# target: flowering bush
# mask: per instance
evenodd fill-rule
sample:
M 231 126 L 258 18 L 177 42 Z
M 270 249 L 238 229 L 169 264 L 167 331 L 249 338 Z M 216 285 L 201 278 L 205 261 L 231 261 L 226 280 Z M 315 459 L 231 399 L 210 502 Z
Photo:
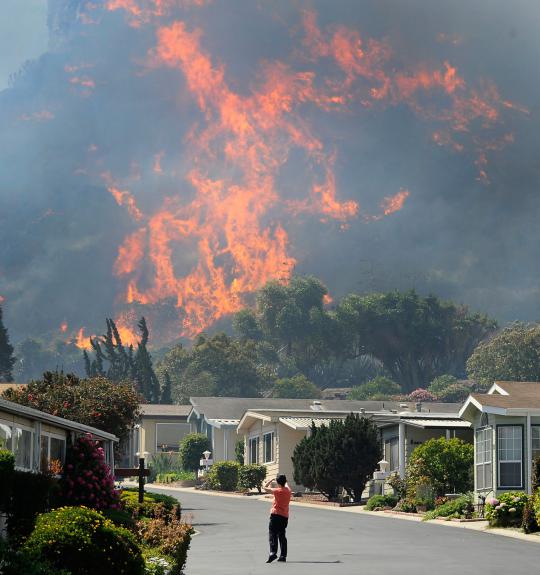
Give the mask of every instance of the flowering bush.
M 114 479 L 108 466 L 105 461 L 104 452 L 97 442 L 92 439 L 90 435 L 85 435 L 77 439 L 74 445 L 69 448 L 66 455 L 66 463 L 61 485 L 62 496 L 65 502 L 70 505 L 83 505 L 97 509 L 120 509 L 119 495 L 114 486 Z
M 528 500 L 528 496 L 522 492 L 507 492 L 500 495 L 496 498 L 491 498 L 486 501 L 486 506 L 485 515 L 491 526 L 501 527 L 512 526 L 521 526 L 523 518 L 523 512 Z
M 187 558 L 187 553 L 190 545 L 193 528 L 189 525 L 175 518 L 170 519 L 167 521 L 163 518 L 159 517 L 155 519 L 144 519 L 138 522 L 139 537 L 147 544 L 153 547 L 163 554 L 169 556 L 174 560 L 169 571 L 171 575 L 180 575 L 184 569 Z
M 63 507 L 39 516 L 34 530 L 25 543 L 23 549 L 30 557 L 47 561 L 55 567 L 79 575 L 116 575 L 120 573 L 128 573 L 132 575 L 142 575 L 144 571 L 144 561 L 133 534 L 121 527 L 116 526 L 97 511 L 83 507 Z
M 139 504 L 137 490 L 123 489 L 120 495 L 122 508 L 136 518 L 142 517 L 151 518 L 161 517 L 168 521 L 171 518 L 181 519 L 181 503 L 173 497 L 167 495 L 155 493 L 144 492 L 143 503 Z
M 407 397 L 407 400 L 413 402 L 432 402 L 437 401 L 437 397 L 432 393 L 425 389 L 419 388 L 410 393 Z
M 157 556 L 152 556 L 147 558 L 146 557 L 145 571 L 145 575 L 168 575 L 171 573 L 172 563 L 163 557 Z

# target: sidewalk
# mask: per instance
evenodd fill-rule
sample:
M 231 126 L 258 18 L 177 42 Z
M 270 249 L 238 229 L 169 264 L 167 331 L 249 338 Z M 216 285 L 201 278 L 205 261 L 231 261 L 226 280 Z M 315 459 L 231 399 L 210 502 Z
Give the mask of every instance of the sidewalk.
M 535 534 L 526 534 L 516 529 L 508 528 L 490 528 L 487 521 L 467 522 L 459 522 L 436 519 L 425 523 L 430 524 L 476 531 L 492 535 L 497 535 L 517 539 L 534 543 L 540 543 L 540 532 Z M 344 507 L 320 505 L 295 501 L 291 502 L 291 506 L 306 507 L 338 512 L 355 513 L 383 518 L 417 522 L 422 522 L 422 518 L 414 515 L 408 516 L 405 514 L 395 514 L 383 512 L 367 511 L 362 507 Z M 216 497 L 239 498 L 245 500 L 269 501 L 269 497 L 265 494 L 258 494 L 247 496 L 240 494 L 201 490 L 197 490 L 191 487 L 173 487 L 150 484 L 145 486 L 145 489 L 153 490 L 154 489 L 170 491 L 181 493 L 195 493 L 212 497 Z M 136 487 L 137 483 L 127 482 L 123 484 L 130 487 Z

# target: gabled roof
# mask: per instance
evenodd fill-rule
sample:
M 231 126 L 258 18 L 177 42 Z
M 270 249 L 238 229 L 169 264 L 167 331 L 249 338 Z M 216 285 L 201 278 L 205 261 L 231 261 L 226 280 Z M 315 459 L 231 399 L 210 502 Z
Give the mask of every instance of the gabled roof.
M 463 406 L 460 411 L 460 416 L 469 419 L 473 416 L 475 410 L 490 413 L 495 413 L 503 415 L 516 415 L 536 411 L 540 415 L 540 382 L 514 382 L 498 381 L 493 384 L 488 393 L 484 394 L 472 393 Z
M 201 417 L 205 417 L 207 421 L 214 419 L 240 420 L 246 411 L 253 410 L 275 409 L 282 410 L 307 410 L 316 414 L 330 411 L 359 412 L 363 409 L 368 412 L 391 411 L 415 411 L 415 402 L 379 401 L 366 401 L 331 399 L 330 400 L 306 399 L 256 398 L 210 397 L 191 397 L 190 400 L 195 414 Z M 437 403 L 422 403 L 422 413 L 458 413 L 461 404 L 456 403 Z
M 141 416 L 152 417 L 152 416 L 161 417 L 159 416 L 168 417 L 176 417 L 187 418 L 192 409 L 191 405 L 161 404 L 141 404 L 140 406 Z

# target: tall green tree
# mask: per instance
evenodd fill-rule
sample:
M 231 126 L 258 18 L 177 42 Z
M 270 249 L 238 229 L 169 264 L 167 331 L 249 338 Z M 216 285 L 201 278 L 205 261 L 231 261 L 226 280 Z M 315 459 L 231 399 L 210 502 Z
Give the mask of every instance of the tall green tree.
M 99 337 L 91 338 L 91 345 L 94 352 L 92 356 L 85 350 L 83 354 L 87 377 L 105 377 L 113 382 L 126 381 L 131 381 L 137 392 L 142 395 L 147 403 L 158 403 L 160 399 L 160 388 L 159 381 L 153 368 L 152 359 L 147 347 L 149 339 L 149 331 L 144 317 L 137 323 L 141 336 L 135 353 L 132 345 L 126 346 L 122 341 L 121 336 L 113 319 L 106 318 L 106 333 Z
M 137 324 L 141 334 L 141 338 L 138 345 L 133 364 L 133 377 L 137 384 L 137 387 L 149 403 L 158 403 L 160 400 L 160 387 L 158 379 L 154 371 L 151 356 L 147 349 L 147 345 L 149 337 L 149 333 L 145 318 L 143 316 Z
M 356 502 L 360 500 L 366 484 L 376 469 L 381 456 L 380 432 L 375 424 L 367 418 L 351 413 L 344 420 L 336 419 L 331 421 L 329 425 L 317 428 L 312 423 L 311 434 L 300 442 L 295 449 L 293 456 L 294 474 L 295 482 L 310 488 L 315 487 L 331 499 L 338 493 L 339 488 L 343 488 Z
M 383 376 L 379 376 L 359 386 L 356 386 L 349 392 L 348 399 L 357 400 L 375 400 L 386 399 L 391 396 L 400 394 L 401 390 L 400 386 L 388 378 Z
M 273 382 L 267 366 L 260 363 L 256 342 L 249 340 L 242 341 L 234 340 L 222 332 L 211 337 L 200 335 L 191 349 L 187 350 L 180 345 L 176 346 L 166 354 L 156 367 L 157 373 L 163 383 L 166 371 L 169 375 L 172 386 L 172 396 L 175 401 L 181 403 L 189 403 L 189 397 L 199 395 L 203 396 L 214 395 L 219 396 L 258 397 L 263 389 L 270 387 Z
M 478 345 L 467 362 L 467 373 L 470 378 L 486 386 L 497 380 L 516 381 L 540 381 L 540 324 L 526 324 L 518 322 L 508 326 L 490 339 Z
M 13 367 L 16 360 L 13 354 L 13 347 L 10 343 L 7 329 L 4 325 L 3 320 L 3 313 L 1 305 L 0 307 L 0 382 L 9 382 L 13 381 Z
M 467 307 L 443 301 L 434 296 L 421 297 L 414 291 L 403 293 L 395 292 L 362 296 L 353 294 L 345 297 L 338 305 L 336 314 L 341 327 L 341 342 L 347 355 L 353 357 L 369 354 L 379 360 L 390 375 L 406 392 L 425 387 L 439 374 L 448 373 L 464 375 L 466 361 L 476 346 L 495 329 L 496 323 L 485 315 L 470 313 Z

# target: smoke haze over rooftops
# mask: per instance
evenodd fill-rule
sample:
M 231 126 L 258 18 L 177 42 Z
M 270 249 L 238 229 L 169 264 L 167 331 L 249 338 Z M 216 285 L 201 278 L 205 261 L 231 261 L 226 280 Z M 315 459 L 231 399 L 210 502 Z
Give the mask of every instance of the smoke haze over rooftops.
M 540 5 L 532 0 L 512 2 L 475 0 L 443 3 L 359 0 L 275 2 L 208 0 L 49 0 L 50 51 L 21 69 L 8 89 L 0 93 L 0 296 L 4 298 L 5 320 L 14 339 L 35 335 L 81 336 L 100 331 L 105 316 L 115 317 L 129 340 L 136 316 L 144 314 L 161 342 L 193 335 L 236 312 L 268 279 L 285 279 L 293 273 L 312 273 L 327 283 L 334 300 L 347 292 L 412 288 L 460 301 L 504 321 L 538 319 L 540 265 L 537 259 L 540 167 L 538 114 L 540 97 L 538 73 Z

